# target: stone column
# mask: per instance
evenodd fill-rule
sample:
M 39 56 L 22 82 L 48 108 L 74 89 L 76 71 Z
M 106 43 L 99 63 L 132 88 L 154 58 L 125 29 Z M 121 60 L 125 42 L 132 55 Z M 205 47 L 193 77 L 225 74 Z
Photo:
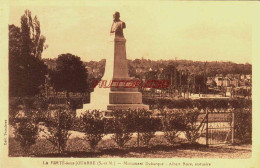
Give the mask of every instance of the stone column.
M 117 81 L 119 81 L 114 83 L 110 89 L 109 100 L 109 105 L 107 106 L 108 110 L 117 109 L 124 109 L 122 110 L 131 109 L 148 109 L 150 108 L 146 105 L 142 104 L 142 95 L 139 91 L 138 93 L 138 88 L 126 88 L 124 82 L 125 81 L 129 81 L 134 80 L 128 76 L 128 68 L 126 54 L 126 49 L 125 45 L 127 40 L 123 37 L 118 37 L 116 36 L 114 40 L 114 59 L 113 76 L 113 80 Z M 120 81 L 119 85 L 118 84 Z
M 123 37 L 115 37 L 114 42 L 114 61 L 113 78 L 114 80 L 127 79 L 129 78 L 128 71 L 127 61 L 126 56 L 126 46 L 125 48 L 126 39 Z

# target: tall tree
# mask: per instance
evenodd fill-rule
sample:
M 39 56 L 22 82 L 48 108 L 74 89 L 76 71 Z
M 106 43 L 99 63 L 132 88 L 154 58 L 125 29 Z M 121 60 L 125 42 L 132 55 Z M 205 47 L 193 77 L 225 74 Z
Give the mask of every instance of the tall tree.
M 43 49 L 47 48 L 47 45 L 44 45 L 46 39 L 45 38 L 41 33 L 40 23 L 36 15 L 32 20 L 32 16 L 30 11 L 29 10 L 25 10 L 25 14 L 21 16 L 21 24 L 22 42 L 22 54 L 29 56 L 29 55 L 35 57 L 39 59 L 41 59 L 41 54 L 43 51 Z
M 87 84 L 88 75 L 87 71 L 84 66 L 82 60 L 81 62 L 80 57 L 78 57 L 69 53 L 65 54 L 62 54 L 58 56 L 56 70 L 51 74 L 52 82 L 56 91 L 60 91 L 73 92 L 83 92 L 88 91 L 88 82 Z
M 206 88 L 207 90 L 206 83 L 207 79 L 203 76 L 205 75 L 196 75 L 195 77 L 195 81 L 196 89 L 197 91 L 206 93 Z
M 44 36 L 40 36 L 40 23 L 36 16 L 33 20 L 31 17 L 31 12 L 28 10 L 26 10 L 24 15 L 21 18 L 21 28 L 13 25 L 9 25 L 9 82 L 10 80 L 9 86 L 9 90 L 10 96 L 33 96 L 39 92 L 39 86 L 44 83 L 46 71 L 46 67 L 41 59 L 41 53 L 43 52 L 45 39 Z
M 162 72 L 162 77 L 163 75 L 164 79 L 169 80 L 171 81 L 171 85 L 177 86 L 179 80 L 178 75 L 179 77 L 179 73 L 177 69 L 175 64 L 168 64 L 170 65 L 166 66 Z
M 17 95 L 21 95 L 21 91 L 23 91 L 18 86 L 20 82 L 19 82 L 21 79 L 23 67 L 20 65 L 22 60 L 21 57 L 21 44 L 22 46 L 21 39 L 21 35 L 20 28 L 14 25 L 9 25 L 9 92 L 11 96 Z

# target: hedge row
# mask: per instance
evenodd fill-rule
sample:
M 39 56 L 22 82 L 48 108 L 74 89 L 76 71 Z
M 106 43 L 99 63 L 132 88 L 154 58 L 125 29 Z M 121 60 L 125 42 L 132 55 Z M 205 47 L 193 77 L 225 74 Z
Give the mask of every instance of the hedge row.
M 164 109 L 166 108 L 171 109 L 175 108 L 179 109 L 190 108 L 207 109 L 205 108 L 212 109 L 218 109 L 222 108 L 223 109 L 232 108 L 236 109 L 247 108 L 252 108 L 252 100 L 250 99 L 229 98 L 225 99 L 219 99 L 209 98 L 197 99 L 191 100 L 193 99 L 182 99 L 160 98 L 151 98 L 143 97 L 143 103 L 149 105 L 151 110 L 156 109 Z M 14 98 L 10 99 L 10 108 L 15 107 L 17 107 L 17 104 L 25 104 L 32 108 L 36 105 L 34 104 L 37 103 L 45 109 L 47 108 L 49 104 L 64 104 L 65 100 L 66 99 L 57 99 L 51 98 L 51 99 L 36 97 L 32 97 L 28 98 Z M 70 102 L 70 107 L 73 109 L 77 109 L 82 108 L 82 104 L 87 102 L 81 98 L 71 98 L 69 104 Z
M 218 109 L 223 108 L 223 109 L 232 108 L 236 109 L 245 108 L 252 108 L 252 100 L 250 99 L 215 99 L 211 98 L 197 99 L 194 100 L 190 99 L 180 99 L 160 98 L 148 98 L 144 97 L 143 99 L 143 103 L 149 105 L 151 110 L 152 109 L 162 109 L 166 108 L 171 109 L 175 108 L 180 109 L 189 108 L 193 108 L 195 107 L 199 109 L 206 109 L 206 108 L 210 109 L 214 109 L 214 108 Z
M 58 150 L 61 153 L 66 150 L 66 145 L 70 135 L 69 130 L 76 130 L 85 133 L 84 139 L 88 142 L 92 150 L 94 150 L 101 139 L 107 134 L 113 134 L 112 138 L 119 147 L 123 147 L 131 138 L 134 132 L 138 132 L 138 143 L 139 139 L 143 144 L 148 145 L 150 140 L 154 137 L 156 131 L 163 131 L 165 139 L 170 143 L 174 144 L 176 138 L 180 132 L 184 132 L 186 139 L 189 143 L 196 143 L 201 134 L 199 128 L 198 117 L 201 111 L 190 108 L 189 109 L 169 110 L 161 110 L 159 115 L 155 115 L 150 111 L 140 110 L 142 111 L 133 110 L 121 111 L 119 110 L 111 112 L 111 117 L 104 117 L 103 113 L 96 110 L 88 111 L 78 119 L 72 109 L 67 105 L 53 105 L 48 107 L 44 113 L 39 113 L 37 106 L 33 109 L 24 108 L 25 112 L 25 116 L 15 116 L 12 123 L 13 123 L 15 130 L 15 138 L 26 151 L 32 144 L 36 143 L 37 133 L 41 131 L 44 132 L 45 138 L 53 144 Z M 239 109 L 234 111 L 235 113 L 235 138 L 241 142 L 251 140 L 252 126 L 252 114 L 250 109 Z M 43 123 L 46 129 L 40 129 L 39 124 L 40 120 Z

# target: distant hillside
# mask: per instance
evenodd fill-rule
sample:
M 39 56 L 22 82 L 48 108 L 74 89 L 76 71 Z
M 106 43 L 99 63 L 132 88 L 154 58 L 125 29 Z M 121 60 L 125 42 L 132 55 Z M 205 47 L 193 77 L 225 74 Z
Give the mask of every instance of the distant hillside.
M 209 76 L 216 76 L 216 74 L 224 74 L 222 75 L 231 74 L 252 74 L 252 65 L 247 63 L 245 64 L 238 64 L 231 62 L 221 62 L 217 61 L 207 62 L 196 61 L 186 60 L 161 60 L 155 61 L 147 59 L 137 59 L 133 60 L 128 60 L 129 73 L 133 76 L 139 73 L 150 71 L 156 71 L 164 69 L 168 66 L 171 65 L 175 66 L 178 70 L 182 70 L 190 73 L 191 74 L 202 74 L 206 73 L 208 77 Z M 85 65 L 88 70 L 92 72 L 89 73 L 98 73 L 103 74 L 105 69 L 105 59 L 103 59 L 99 61 L 94 61 L 84 62 Z M 43 59 L 46 65 L 51 69 L 55 69 L 55 59 Z

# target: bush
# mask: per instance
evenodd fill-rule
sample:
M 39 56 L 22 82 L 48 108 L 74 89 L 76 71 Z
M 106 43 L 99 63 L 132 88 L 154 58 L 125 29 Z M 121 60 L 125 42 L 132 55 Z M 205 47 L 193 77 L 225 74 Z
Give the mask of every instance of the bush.
M 50 106 L 48 113 L 49 113 L 48 118 L 45 119 L 45 123 L 46 129 L 41 129 L 41 131 L 45 133 L 44 137 L 53 144 L 53 146 L 58 147 L 58 151 L 59 153 L 63 153 L 65 151 L 67 143 L 68 140 L 70 135 L 69 130 L 70 130 L 73 123 L 74 114 L 73 116 L 72 111 L 68 106 L 64 105 L 57 106 L 59 105 L 53 105 L 55 106 Z
M 197 120 L 199 115 L 199 111 L 190 109 L 187 110 L 183 111 L 184 115 L 184 119 L 185 127 L 184 129 L 185 135 L 187 139 L 190 144 L 193 144 L 197 142 L 198 138 L 200 138 L 201 134 L 199 132 L 199 128 Z
M 152 113 L 148 111 L 144 110 L 140 110 L 142 111 L 137 111 L 137 117 L 136 121 L 138 122 L 137 125 L 137 131 L 140 132 L 140 138 L 141 142 L 145 145 L 148 145 L 150 140 L 155 136 L 155 132 L 159 129 L 160 125 L 160 120 L 157 119 L 152 117 Z
M 164 109 L 166 108 L 171 109 L 175 108 L 180 109 L 184 109 L 197 107 L 199 109 L 204 109 L 208 108 L 209 109 L 232 108 L 236 109 L 245 108 L 251 108 L 252 106 L 252 100 L 244 99 L 233 98 L 227 99 L 217 99 L 207 98 L 194 100 L 188 99 L 180 99 L 160 98 L 150 98 L 144 97 L 143 99 L 143 103 L 149 105 L 151 109 Z
M 165 139 L 170 143 L 173 145 L 175 141 L 174 141 L 178 136 L 180 132 L 185 130 L 185 122 L 183 113 L 182 113 L 179 111 L 173 111 L 167 110 L 169 111 L 164 111 L 162 122 L 163 130 Z
M 42 120 L 44 117 L 48 108 L 48 100 L 42 97 L 38 97 L 34 96 L 36 97 L 29 97 L 31 98 L 26 97 L 22 98 L 14 98 L 14 97 L 9 99 L 9 120 L 11 125 L 15 124 L 15 121 L 19 114 L 21 117 L 21 115 L 28 116 L 28 117 L 34 115 L 35 119 L 37 120 L 36 122 L 42 121 Z
M 32 145 L 36 143 L 38 132 L 38 128 L 37 124 L 32 120 L 34 119 L 30 119 L 26 117 L 27 118 L 20 118 L 16 123 L 14 126 L 15 132 L 14 130 L 15 140 L 18 141 L 21 147 L 25 153 L 28 153 L 29 150 Z
M 86 112 L 82 117 L 81 119 L 82 129 L 86 135 L 85 138 L 88 142 L 92 150 L 95 150 L 96 147 L 99 142 L 100 141 L 101 141 L 104 135 L 104 122 L 102 119 L 102 115 L 100 111 L 94 110 L 92 111 L 86 111 Z
M 125 111 L 121 110 L 117 110 L 113 112 L 113 117 L 115 117 L 111 120 L 112 122 L 113 130 L 114 134 L 112 137 L 112 138 L 117 144 L 121 149 L 125 144 L 127 142 L 131 139 L 132 133 L 130 132 L 132 128 L 131 127 L 134 122 L 134 117 L 133 112 L 132 114 L 130 110 Z
M 239 143 L 251 143 L 252 141 L 252 109 L 244 109 L 242 110 L 236 110 L 234 115 L 235 117 L 234 123 L 235 135 L 235 140 Z
M 44 109 L 45 108 L 41 105 L 45 103 L 44 102 L 43 100 L 39 100 L 39 98 L 35 97 L 31 98 L 14 98 L 10 99 L 9 110 L 9 119 L 10 123 L 14 126 L 15 131 L 14 132 L 15 138 L 20 144 L 22 148 L 25 152 L 28 152 L 29 148 L 34 144 L 35 144 L 37 139 L 38 133 L 38 123 L 40 114 Z

